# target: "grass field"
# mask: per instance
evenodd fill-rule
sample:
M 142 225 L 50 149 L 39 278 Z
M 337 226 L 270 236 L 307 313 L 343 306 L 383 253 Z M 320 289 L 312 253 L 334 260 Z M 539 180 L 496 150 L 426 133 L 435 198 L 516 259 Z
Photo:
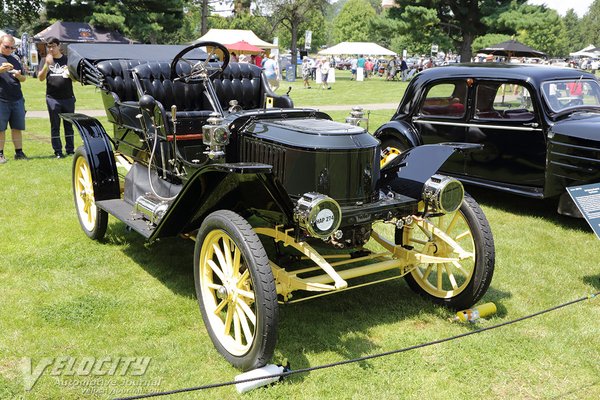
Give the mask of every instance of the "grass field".
M 239 373 L 216 352 L 203 326 L 195 298 L 192 269 L 193 241 L 170 239 L 150 244 L 111 217 L 105 242 L 90 241 L 79 228 L 71 194 L 71 159 L 52 159 L 47 119 L 28 119 L 25 149 L 31 161 L 13 161 L 11 143 L 6 146 L 9 162 L 0 166 L 0 399 L 61 399 L 108 398 L 191 387 L 231 380 Z M 400 280 L 280 308 L 279 340 L 273 363 L 289 362 L 294 370 L 398 349 L 471 331 L 520 317 L 600 290 L 600 244 L 584 221 L 557 216 L 554 204 L 468 188 L 482 206 L 493 229 L 496 247 L 496 270 L 491 286 L 481 302 L 494 301 L 499 313 L 475 326 L 448 322 L 451 312 L 419 298 Z M 503 328 L 404 353 L 294 376 L 272 387 L 258 389 L 240 397 L 232 386 L 169 396 L 174 399 L 246 398 L 251 399 L 599 399 L 600 395 L 600 299 L 596 298 Z M 73 356 L 76 360 L 127 357 L 151 357 L 145 375 L 71 376 L 49 367 L 29 392 L 24 389 L 23 359 L 30 359 L 34 367 L 47 357 Z M 332 91 L 302 90 L 297 82 L 292 94 L 298 104 L 347 104 L 397 102 L 405 86 L 398 82 L 352 82 L 341 78 Z M 29 110 L 43 110 L 43 86 L 32 81 L 25 88 Z M 78 109 L 102 108 L 93 89 L 78 87 Z M 380 123 L 390 116 L 393 110 L 373 112 Z M 336 120 L 343 120 L 348 112 L 331 113 Z

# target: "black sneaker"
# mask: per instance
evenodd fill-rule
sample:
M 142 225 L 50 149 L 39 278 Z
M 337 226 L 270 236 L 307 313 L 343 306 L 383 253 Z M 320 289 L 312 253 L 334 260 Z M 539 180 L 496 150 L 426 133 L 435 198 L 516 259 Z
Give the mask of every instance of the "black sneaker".
M 72 156 L 74 155 L 74 151 L 66 151 L 66 155 L 68 156 Z
M 16 152 L 14 158 L 16 160 L 28 160 L 28 158 L 23 151 L 19 151 L 21 152 Z
M 55 157 L 56 159 L 60 159 L 65 158 L 64 154 L 61 152 L 55 152 Z
M 7 162 L 6 158 L 5 158 L 3 153 L 0 153 L 0 164 L 3 164 Z

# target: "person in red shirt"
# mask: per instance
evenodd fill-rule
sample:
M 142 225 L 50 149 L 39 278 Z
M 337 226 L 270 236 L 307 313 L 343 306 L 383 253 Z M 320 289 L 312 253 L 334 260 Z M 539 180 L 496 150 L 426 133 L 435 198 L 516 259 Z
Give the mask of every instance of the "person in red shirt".
M 255 60 L 255 64 L 260 67 L 262 68 L 262 64 L 264 53 L 258 55 L 256 55 Z
M 581 82 L 571 82 L 567 83 L 567 88 L 568 86 L 570 96 L 582 97 L 583 93 L 583 89 L 582 84 Z

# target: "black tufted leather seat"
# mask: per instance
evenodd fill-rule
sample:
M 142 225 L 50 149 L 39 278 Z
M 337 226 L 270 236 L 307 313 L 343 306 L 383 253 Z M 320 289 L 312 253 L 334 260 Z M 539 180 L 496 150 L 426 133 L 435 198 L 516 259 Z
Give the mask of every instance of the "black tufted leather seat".
M 124 102 L 127 101 L 138 101 L 138 95 L 134 80 L 132 79 L 131 70 L 138 65 L 146 63 L 145 61 L 135 60 L 106 60 L 97 64 L 97 68 L 101 74 L 101 82 L 103 89 L 113 93 L 117 96 L 116 101 Z
M 140 123 L 134 118 L 139 112 L 137 105 L 140 95 L 149 94 L 162 104 L 169 121 L 171 117 L 170 110 L 172 105 L 177 105 L 178 134 L 199 133 L 213 109 L 209 101 L 203 83 L 193 84 L 178 81 L 172 82 L 169 62 L 134 60 L 107 60 L 96 64 L 101 74 L 102 88 L 113 95 L 114 103 L 106 105 L 109 116 L 113 116 L 115 122 L 134 127 Z M 231 100 L 237 100 L 239 105 L 245 110 L 264 107 L 265 95 L 273 98 L 273 107 L 290 108 L 294 105 L 288 96 L 277 96 L 270 88 L 259 67 L 246 63 L 230 63 L 225 70 L 211 79 L 222 108 L 226 110 Z M 182 61 L 178 66 L 178 71 L 189 72 L 190 65 Z M 139 83 L 137 88 L 133 75 L 134 73 Z

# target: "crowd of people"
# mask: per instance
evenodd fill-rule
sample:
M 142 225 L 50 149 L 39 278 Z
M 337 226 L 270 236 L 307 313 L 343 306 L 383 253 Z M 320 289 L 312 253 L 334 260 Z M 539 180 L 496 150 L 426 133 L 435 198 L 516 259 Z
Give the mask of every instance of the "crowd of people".
M 16 49 L 14 37 L 8 34 L 0 36 L 0 160 L 0 164 L 6 163 L 7 159 L 4 153 L 6 138 L 6 130 L 10 125 L 11 131 L 11 136 L 15 151 L 14 160 L 24 160 L 28 158 L 23 151 L 23 144 L 22 133 L 25 129 L 25 101 L 22 90 L 21 85 L 27 78 L 24 68 L 18 57 L 13 54 Z M 68 72 L 67 56 L 63 54 L 59 39 L 50 36 L 46 41 L 47 53 L 43 66 L 38 75 L 39 81 L 46 81 L 46 101 L 51 128 L 51 141 L 55 158 L 61 158 L 74 154 L 74 135 L 72 125 L 64 121 L 65 147 L 65 154 L 62 150 L 62 143 L 60 135 L 60 120 L 59 113 L 71 113 L 75 111 L 75 98 L 71 78 Z

